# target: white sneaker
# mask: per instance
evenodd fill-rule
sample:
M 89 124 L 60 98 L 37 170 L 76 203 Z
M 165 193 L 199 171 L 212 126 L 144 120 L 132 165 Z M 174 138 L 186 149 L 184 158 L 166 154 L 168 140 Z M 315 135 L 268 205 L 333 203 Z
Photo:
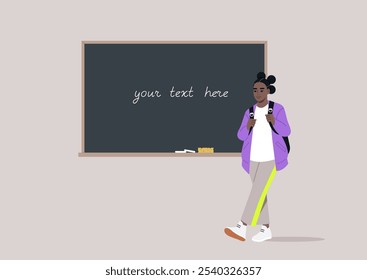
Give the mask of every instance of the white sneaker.
M 235 227 L 226 227 L 224 230 L 225 233 L 229 236 L 233 238 L 237 239 L 241 241 L 245 241 L 246 239 L 246 234 L 247 226 L 245 226 L 240 220 Z
M 270 228 L 265 227 L 267 226 L 262 226 L 262 227 L 259 233 L 252 237 L 252 241 L 257 242 L 262 242 L 268 240 L 272 238 L 272 234 Z

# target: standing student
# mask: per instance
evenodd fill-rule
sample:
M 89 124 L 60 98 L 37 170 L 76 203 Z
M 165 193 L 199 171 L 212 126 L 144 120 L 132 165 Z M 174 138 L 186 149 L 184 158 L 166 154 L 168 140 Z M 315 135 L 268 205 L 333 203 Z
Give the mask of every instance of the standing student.
M 260 232 L 253 236 L 252 240 L 256 242 L 261 242 L 272 238 L 272 233 L 270 227 L 268 203 L 267 202 L 267 193 L 276 172 L 286 167 L 288 163 L 288 147 L 284 138 L 290 135 L 290 127 L 288 123 L 284 107 L 278 103 L 273 102 L 268 100 L 268 95 L 273 94 L 276 90 L 272 84 L 276 81 L 275 77 L 271 75 L 266 78 L 265 73 L 259 72 L 253 84 L 253 94 L 257 103 L 246 111 L 237 135 L 239 139 L 243 141 L 242 153 L 242 165 L 246 172 L 250 174 L 252 184 L 252 188 L 241 219 L 235 227 L 229 227 L 225 228 L 225 233 L 231 237 L 243 241 L 247 239 L 246 235 L 247 225 L 251 226 L 262 225 Z

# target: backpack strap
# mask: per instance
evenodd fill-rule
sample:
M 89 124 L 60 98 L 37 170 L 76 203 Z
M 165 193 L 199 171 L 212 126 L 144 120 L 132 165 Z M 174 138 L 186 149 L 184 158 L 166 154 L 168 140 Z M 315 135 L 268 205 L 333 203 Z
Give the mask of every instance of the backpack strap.
M 250 119 L 254 119 L 254 109 L 252 105 L 249 109 L 249 113 Z M 254 127 L 250 127 L 248 134 L 248 136 L 251 132 L 253 128 Z
M 274 103 L 273 101 L 269 101 L 268 114 L 273 114 Z M 278 133 L 273 126 L 273 125 L 270 121 L 269 124 L 272 130 L 277 134 L 278 134 Z
M 250 115 L 250 119 L 254 119 L 254 109 L 252 105 L 249 109 L 250 114 L 248 115 Z
M 268 114 L 272 114 L 273 113 L 274 103 L 273 101 L 269 101 Z

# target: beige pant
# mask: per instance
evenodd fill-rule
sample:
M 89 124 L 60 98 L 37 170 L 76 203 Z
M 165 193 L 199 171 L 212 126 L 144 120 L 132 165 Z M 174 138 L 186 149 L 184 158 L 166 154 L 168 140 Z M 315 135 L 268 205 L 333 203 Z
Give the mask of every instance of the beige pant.
M 252 188 L 247 202 L 241 220 L 248 225 L 254 226 L 257 224 L 269 224 L 269 213 L 267 199 L 267 193 L 274 177 L 275 173 L 275 161 L 261 162 L 250 162 L 250 175 L 252 182 Z

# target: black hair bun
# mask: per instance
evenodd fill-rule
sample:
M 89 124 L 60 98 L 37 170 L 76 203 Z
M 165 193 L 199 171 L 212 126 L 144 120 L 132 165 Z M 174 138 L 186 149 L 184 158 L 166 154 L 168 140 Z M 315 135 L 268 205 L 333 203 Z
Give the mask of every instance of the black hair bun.
M 271 86 L 268 86 L 269 91 L 270 89 L 270 94 L 271 94 L 275 93 L 276 89 L 273 85 L 269 85 Z
M 276 80 L 275 76 L 271 75 L 269 75 L 267 79 L 267 82 L 268 80 L 269 84 L 272 84 L 276 82 Z
M 264 72 L 259 72 L 257 75 L 257 79 L 260 80 L 265 78 L 266 76 Z
M 272 94 L 275 93 L 276 89 L 272 84 L 276 82 L 276 80 L 275 76 L 271 75 L 268 76 L 268 78 L 266 78 L 266 74 L 263 72 L 259 72 L 257 75 L 257 80 L 253 83 L 261 82 L 265 84 L 269 90 L 271 95 Z

